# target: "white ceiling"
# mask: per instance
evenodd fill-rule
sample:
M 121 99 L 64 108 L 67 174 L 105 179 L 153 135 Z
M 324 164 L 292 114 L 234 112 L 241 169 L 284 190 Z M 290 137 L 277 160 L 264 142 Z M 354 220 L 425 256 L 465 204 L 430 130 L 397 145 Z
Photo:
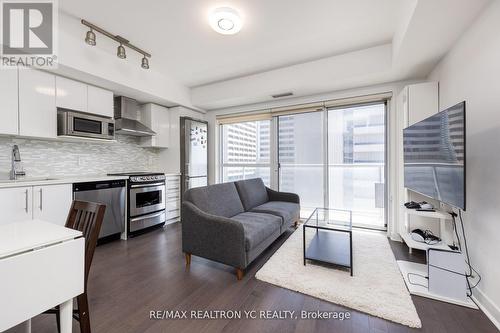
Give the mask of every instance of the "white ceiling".
M 296 97 L 408 79 L 423 79 L 472 23 L 491 0 L 229 0 L 106 0 L 63 0 L 58 3 L 62 10 L 75 18 L 83 18 L 113 33 L 121 35 L 152 54 L 150 73 L 156 73 L 172 80 L 189 92 L 190 105 L 208 110 L 272 100 L 271 94 L 292 91 Z M 244 28 L 236 35 L 220 35 L 213 31 L 208 24 L 208 12 L 214 7 L 228 5 L 240 11 L 244 19 Z M 97 49 L 107 47 L 98 34 Z M 82 42 L 84 30 L 82 26 Z
M 214 0 L 150 0 L 146 1 L 126 0 L 105 1 L 99 0 L 64 0 L 59 2 L 61 9 L 74 16 L 83 18 L 125 38 L 152 53 L 151 66 L 178 79 L 182 84 L 191 87 L 274 69 L 390 42 L 397 27 L 398 16 L 403 6 L 411 0 L 318 0 L 311 1 L 287 0 L 218 1 Z M 229 5 L 240 11 L 244 18 L 244 26 L 241 32 L 232 36 L 219 35 L 208 26 L 207 14 L 215 5 Z

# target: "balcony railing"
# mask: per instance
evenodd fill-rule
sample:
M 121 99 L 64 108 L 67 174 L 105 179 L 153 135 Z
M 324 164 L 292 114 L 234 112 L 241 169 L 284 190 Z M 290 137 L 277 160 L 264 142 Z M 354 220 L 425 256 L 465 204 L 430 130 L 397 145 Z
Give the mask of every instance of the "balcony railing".
M 385 167 L 383 163 L 328 164 L 328 174 L 325 173 L 325 165 L 320 163 L 312 164 L 280 163 L 279 182 L 279 187 L 281 191 L 293 192 L 299 194 L 301 201 L 301 217 L 307 217 L 317 207 L 324 207 L 349 210 L 353 211 L 353 225 L 377 228 L 383 228 L 385 224 Z M 271 169 L 270 164 L 224 164 L 222 169 L 223 181 L 231 181 L 261 177 L 268 186 L 271 182 Z

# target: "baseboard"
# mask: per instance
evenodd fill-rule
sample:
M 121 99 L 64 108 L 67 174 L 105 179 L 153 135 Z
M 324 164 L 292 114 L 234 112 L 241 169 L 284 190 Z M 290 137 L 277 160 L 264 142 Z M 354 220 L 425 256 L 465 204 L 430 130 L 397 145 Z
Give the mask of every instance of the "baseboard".
M 473 299 L 479 307 L 498 329 L 500 330 L 500 308 L 487 296 L 478 288 L 473 289 Z
M 402 239 L 400 235 L 398 234 L 400 233 L 390 233 L 389 238 L 393 241 L 402 242 Z

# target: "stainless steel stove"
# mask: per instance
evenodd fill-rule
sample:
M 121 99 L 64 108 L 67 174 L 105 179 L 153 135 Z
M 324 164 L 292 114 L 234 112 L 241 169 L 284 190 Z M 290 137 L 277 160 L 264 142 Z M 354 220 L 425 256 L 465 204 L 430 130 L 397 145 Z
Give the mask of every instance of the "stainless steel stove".
M 165 176 L 164 173 L 140 172 L 131 172 L 127 173 L 122 173 L 108 174 L 111 176 L 129 176 L 127 201 L 128 202 L 127 217 L 127 228 L 128 234 L 132 236 L 138 233 L 155 226 L 159 226 L 164 224 L 166 220 Z

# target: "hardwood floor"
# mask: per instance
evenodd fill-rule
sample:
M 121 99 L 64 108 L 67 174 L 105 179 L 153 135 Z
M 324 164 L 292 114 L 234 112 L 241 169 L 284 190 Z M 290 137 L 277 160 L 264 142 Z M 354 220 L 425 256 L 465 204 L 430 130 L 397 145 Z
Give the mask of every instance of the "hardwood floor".
M 253 277 L 256 272 L 279 247 L 291 233 L 286 233 L 250 266 L 242 280 L 238 282 L 232 268 L 197 257 L 192 255 L 190 268 L 186 269 L 184 255 L 181 250 L 180 224 L 175 224 L 126 241 L 118 241 L 99 246 L 96 250 L 90 276 L 88 292 L 90 304 L 90 317 L 93 332 L 177 332 L 352 332 L 394 333 L 407 332 L 448 332 L 452 333 L 489 332 L 499 332 L 482 312 L 418 297 L 412 297 L 423 324 L 423 329 L 413 330 L 403 326 L 259 281 Z M 307 310 L 349 311 L 352 315 L 350 320 L 252 320 L 248 319 L 234 320 L 227 319 L 211 320 L 157 320 L 148 318 L 151 310 L 205 310 Z M 39 315 L 32 322 L 32 331 L 37 333 L 57 332 L 54 316 Z M 404 245 L 396 242 L 390 242 L 397 259 L 425 260 L 421 253 L 409 256 Z M 74 331 L 79 333 L 79 328 L 74 321 Z

